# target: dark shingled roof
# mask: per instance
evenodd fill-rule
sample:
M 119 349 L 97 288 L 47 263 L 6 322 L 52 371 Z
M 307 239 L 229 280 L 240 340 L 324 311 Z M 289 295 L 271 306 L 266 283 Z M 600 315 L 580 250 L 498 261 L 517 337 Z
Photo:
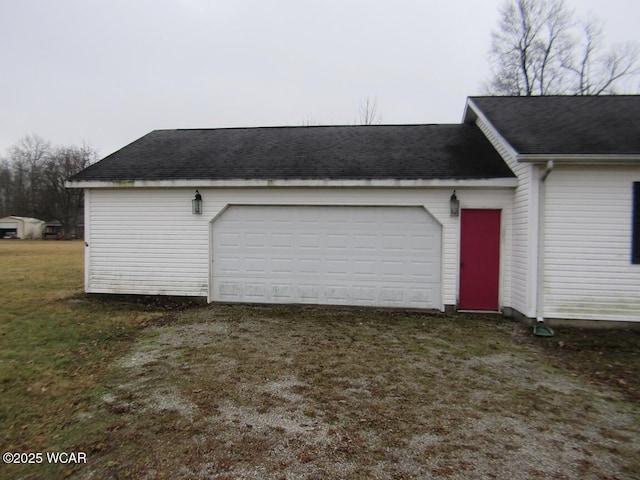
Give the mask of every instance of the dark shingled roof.
M 433 125 L 282 127 L 176 130 L 160 130 L 152 132 L 75 175 L 69 180 L 80 181 L 173 180 L 178 179 L 205 180 L 256 179 L 461 179 L 507 178 L 515 176 L 475 125 Z
M 501 134 L 519 154 L 526 154 L 590 155 L 595 154 L 640 154 L 640 96 L 544 96 L 540 97 L 471 97 L 471 99 Z

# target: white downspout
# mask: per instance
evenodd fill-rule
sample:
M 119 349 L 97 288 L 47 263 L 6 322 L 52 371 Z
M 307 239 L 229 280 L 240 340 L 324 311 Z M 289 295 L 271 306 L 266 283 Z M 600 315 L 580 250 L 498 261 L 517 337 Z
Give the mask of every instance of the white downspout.
M 554 167 L 554 160 L 549 160 L 546 165 L 546 169 L 540 177 L 540 181 L 538 195 L 538 220 L 537 263 L 537 288 L 536 311 L 536 318 L 537 322 L 544 322 L 544 283 L 545 261 L 545 246 L 544 242 L 545 226 L 545 182 Z

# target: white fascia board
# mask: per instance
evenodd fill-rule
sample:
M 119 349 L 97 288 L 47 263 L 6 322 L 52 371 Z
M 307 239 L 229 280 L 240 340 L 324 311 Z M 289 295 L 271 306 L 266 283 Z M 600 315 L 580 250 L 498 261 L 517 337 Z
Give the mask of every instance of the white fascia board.
M 514 178 L 480 179 L 433 179 L 429 180 L 371 179 L 336 180 L 324 179 L 238 179 L 228 180 L 141 180 L 119 181 L 69 181 L 64 185 L 68 188 L 203 188 L 207 187 L 216 188 L 271 187 L 385 187 L 422 188 L 426 187 L 437 188 L 516 188 L 518 179 Z
M 476 120 L 478 116 L 476 112 L 478 107 L 473 108 L 470 104 L 472 103 L 470 97 L 467 97 L 462 117 L 461 123 L 464 123 Z
M 547 154 L 518 154 L 516 158 L 519 162 L 528 163 L 545 163 L 552 159 L 556 164 L 561 163 L 575 165 L 635 165 L 640 166 L 640 154 L 613 154 L 609 155 L 599 154 L 590 154 L 586 155 L 582 154 L 561 155 Z
M 467 109 L 471 108 L 476 118 L 480 120 L 487 125 L 495 136 L 505 147 L 511 155 L 512 158 L 516 158 L 518 154 L 517 152 L 500 132 L 485 115 L 479 107 L 475 104 L 471 98 L 468 98 L 467 102 L 467 106 L 465 108 L 465 119 L 468 114 Z

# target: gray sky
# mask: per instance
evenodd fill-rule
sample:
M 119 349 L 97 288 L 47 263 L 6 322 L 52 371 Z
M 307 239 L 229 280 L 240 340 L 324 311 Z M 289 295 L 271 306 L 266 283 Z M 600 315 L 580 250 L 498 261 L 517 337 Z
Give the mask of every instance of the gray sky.
M 354 124 L 360 104 L 368 97 L 376 98 L 383 123 L 459 123 L 467 96 L 478 94 L 489 73 L 486 56 L 490 43 L 490 31 L 496 27 L 501 0 L 327 0 L 0 0 L 0 156 L 27 134 L 36 133 L 56 145 L 88 143 L 103 157 L 155 129 L 318 124 Z M 607 41 L 639 40 L 640 1 L 634 0 L 566 0 L 569 5 L 584 14 L 590 11 L 604 20 Z

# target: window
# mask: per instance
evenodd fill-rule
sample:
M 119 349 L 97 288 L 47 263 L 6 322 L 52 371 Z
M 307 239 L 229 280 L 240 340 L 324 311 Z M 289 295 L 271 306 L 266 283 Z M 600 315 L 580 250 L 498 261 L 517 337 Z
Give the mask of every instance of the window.
M 633 194 L 632 217 L 632 264 L 640 264 L 640 182 L 633 182 Z

